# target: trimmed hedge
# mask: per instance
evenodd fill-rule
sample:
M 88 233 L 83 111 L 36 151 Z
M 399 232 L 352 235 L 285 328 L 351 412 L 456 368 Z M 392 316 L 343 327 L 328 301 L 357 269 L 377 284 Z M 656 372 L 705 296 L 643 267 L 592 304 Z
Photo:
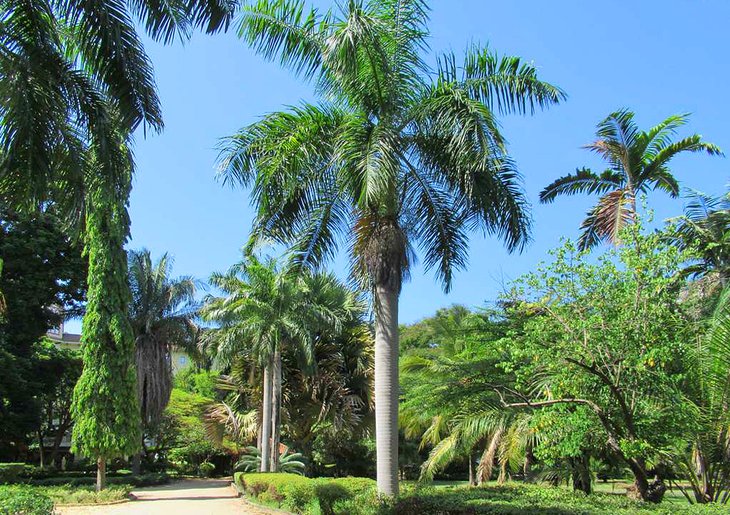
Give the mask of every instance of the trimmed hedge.
M 284 509 L 298 514 L 315 515 L 538 515 L 672 515 L 676 514 L 697 515 L 730 515 L 730 507 L 722 505 L 690 505 L 682 500 L 666 501 L 658 506 L 630 500 L 624 496 L 598 493 L 588 496 L 557 487 L 513 483 L 502 486 L 470 487 L 415 487 L 406 484 L 400 499 L 384 503 L 378 500 L 375 481 L 366 478 L 312 479 L 297 475 L 281 473 L 235 473 L 234 480 L 246 494 L 262 504 Z
M 25 473 L 26 469 L 26 464 L 22 463 L 0 463 L 0 484 L 9 484 L 17 482 L 21 476 Z
M 168 475 L 164 473 L 151 473 L 138 476 L 129 476 L 127 475 L 107 477 L 107 484 L 112 485 L 127 485 L 135 487 L 154 486 L 168 483 L 170 479 Z M 61 486 L 65 485 L 72 486 L 88 486 L 96 484 L 96 478 L 95 474 L 78 476 L 74 475 L 66 475 L 28 481 L 28 484 L 36 486 Z
M 54 504 L 51 498 L 39 492 L 30 490 L 21 486 L 0 486 L 0 515 L 52 515 L 54 511 Z
M 323 478 L 313 479 L 295 474 L 279 473 L 239 473 L 234 474 L 234 480 L 246 494 L 259 502 L 301 514 L 314 514 L 331 515 L 368 513 L 355 508 L 357 504 L 373 506 L 376 500 L 376 482 L 366 478 Z

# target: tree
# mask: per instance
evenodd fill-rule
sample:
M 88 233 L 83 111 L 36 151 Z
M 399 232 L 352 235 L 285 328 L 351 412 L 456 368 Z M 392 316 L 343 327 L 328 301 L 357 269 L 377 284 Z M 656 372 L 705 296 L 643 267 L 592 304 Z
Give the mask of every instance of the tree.
M 350 1 L 335 11 L 320 12 L 301 1 L 262 0 L 242 10 L 239 34 L 259 53 L 315 83 L 322 99 L 318 104 L 304 103 L 285 112 L 271 114 L 225 141 L 222 152 L 224 181 L 252 187 L 257 210 L 251 242 L 269 239 L 292 247 L 298 266 L 316 266 L 333 256 L 342 239 L 349 243 L 354 272 L 374 293 L 376 424 L 379 492 L 397 496 L 398 444 L 398 298 L 417 245 L 424 252 L 426 269 L 435 267 L 447 291 L 456 270 L 466 266 L 468 235 L 473 228 L 501 237 L 511 251 L 519 249 L 526 243 L 529 225 L 518 172 L 508 155 L 494 113 L 529 113 L 563 100 L 563 91 L 538 79 L 536 69 L 514 57 L 500 57 L 485 47 L 472 45 L 460 63 L 452 52 L 439 56 L 437 70 L 430 70 L 423 54 L 428 45 L 428 8 L 423 0 Z
M 4 428 L 0 437 L 0 455 L 5 459 L 18 459 L 29 436 L 34 434 L 41 417 L 41 405 L 35 396 L 37 392 L 46 390 L 42 383 L 46 375 L 41 370 L 45 352 L 40 342 L 47 331 L 61 323 L 65 309 L 67 314 L 77 313 L 85 294 L 86 266 L 82 258 L 80 245 L 72 241 L 63 233 L 60 220 L 51 212 L 28 215 L 1 208 L 0 213 L 0 253 L 3 257 L 3 272 L 0 278 L 0 287 L 5 297 L 5 309 L 0 319 L 0 365 L 6 372 L 0 376 L 0 424 Z
M 515 309 L 530 314 L 523 329 L 512 336 L 509 363 L 519 378 L 515 388 L 494 388 L 501 393 L 505 407 L 538 410 L 559 405 L 582 407 L 603 430 L 607 449 L 629 467 L 634 477 L 635 494 L 643 500 L 659 502 L 666 488 L 659 474 L 652 482 L 650 462 L 660 460 L 663 452 L 684 435 L 696 413 L 685 400 L 680 385 L 686 373 L 684 361 L 691 351 L 691 336 L 697 329 L 679 304 L 679 290 L 683 282 L 677 273 L 684 258 L 676 248 L 667 245 L 662 234 L 642 235 L 640 225 L 626 227 L 621 236 L 634 243 L 606 253 L 593 265 L 586 252 L 577 252 L 574 244 L 569 242 L 555 253 L 555 261 L 526 277 L 516 295 Z
M 684 215 L 670 220 L 676 224 L 670 235 L 672 241 L 682 250 L 687 251 L 692 250 L 697 254 L 698 260 L 685 268 L 684 273 L 698 277 L 715 276 L 721 286 L 725 286 L 730 276 L 730 192 L 720 197 L 712 197 L 700 192 L 695 191 L 690 194 L 689 201 L 686 206 Z
M 730 393 L 730 290 L 726 288 L 721 295 L 711 320 L 708 334 L 700 334 L 696 351 L 690 358 L 688 380 L 685 388 L 687 396 L 696 408 L 695 422 L 688 442 L 682 442 L 672 454 L 673 463 L 689 484 L 689 488 L 680 484 L 676 485 L 689 501 L 699 503 L 726 503 L 730 498 L 730 436 L 728 432 L 730 425 L 730 411 L 728 400 Z
M 575 173 L 559 178 L 545 188 L 540 194 L 540 201 L 544 203 L 553 202 L 557 196 L 588 193 L 601 195 L 597 204 L 589 210 L 581 226 L 580 249 L 592 247 L 603 241 L 617 243 L 621 229 L 636 220 L 637 196 L 658 189 L 666 192 L 672 197 L 679 196 L 679 184 L 669 168 L 670 161 L 676 156 L 684 152 L 706 152 L 711 155 L 718 155 L 722 153 L 717 146 L 703 141 L 701 136 L 696 134 L 673 142 L 676 131 L 688 122 L 688 115 L 672 115 L 646 132 L 639 130 L 634 120 L 634 113 L 625 109 L 612 113 L 598 124 L 596 133 L 598 140 L 583 147 L 595 153 L 608 163 L 608 168 L 599 174 L 587 168 L 577 169 Z
M 153 264 L 149 250 L 144 249 L 139 251 L 131 251 L 128 255 L 129 279 L 132 297 L 129 307 L 129 315 L 135 340 L 135 356 L 137 387 L 137 397 L 141 411 L 142 429 L 148 429 L 158 423 L 169 399 L 172 388 L 171 351 L 175 348 L 186 350 L 195 350 L 198 329 L 194 321 L 198 307 L 195 302 L 196 284 L 191 277 L 172 278 L 173 260 L 165 253 Z M 139 462 L 135 459 L 135 467 L 137 473 Z
M 129 295 L 123 246 L 129 234 L 127 204 L 133 167 L 129 145 L 132 133 L 141 124 L 161 131 L 162 120 L 150 64 L 129 14 L 137 14 L 153 37 L 166 41 L 194 26 L 205 26 L 210 32 L 227 25 L 234 3 L 216 0 L 197 0 L 165 2 L 95 2 L 32 0 L 2 0 L 0 8 L 4 22 L 0 44 L 3 50 L 0 64 L 0 197 L 14 207 L 34 211 L 54 203 L 67 219 L 84 233 L 85 252 L 89 260 L 89 302 L 84 324 L 84 371 L 74 395 L 75 449 L 99 456 L 98 488 L 103 488 L 105 459 L 131 451 L 138 441 L 138 416 L 133 401 L 135 387 L 131 358 L 133 349 L 129 324 L 124 321 Z M 124 409 L 114 413 L 115 404 Z
M 282 388 L 282 356 L 287 350 L 295 352 L 301 366 L 311 366 L 317 332 L 325 327 L 339 329 L 355 303 L 351 292 L 342 287 L 333 276 L 312 274 L 296 275 L 286 268 L 280 270 L 273 259 L 262 260 L 250 254 L 241 262 L 233 266 L 227 274 L 213 274 L 210 283 L 224 292 L 224 298 L 208 298 L 202 312 L 207 320 L 218 322 L 222 326 L 214 337 L 215 353 L 230 363 L 247 355 L 263 368 L 263 392 L 261 426 L 261 462 L 262 472 L 278 470 Z

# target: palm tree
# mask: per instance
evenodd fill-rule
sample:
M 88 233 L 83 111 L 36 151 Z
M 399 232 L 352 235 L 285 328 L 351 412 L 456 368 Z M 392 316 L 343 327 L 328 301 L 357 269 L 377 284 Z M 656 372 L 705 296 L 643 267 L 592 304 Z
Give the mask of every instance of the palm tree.
M 670 161 L 676 156 L 684 152 L 706 152 L 711 155 L 720 155 L 721 151 L 717 146 L 703 141 L 701 136 L 696 134 L 674 141 L 677 129 L 688 123 L 688 115 L 672 115 L 646 132 L 639 130 L 634 120 L 634 113 L 625 109 L 611 114 L 597 125 L 597 140 L 583 147 L 597 154 L 608 163 L 608 169 L 598 174 L 587 168 L 577 169 L 575 173 L 559 178 L 545 188 L 540 194 L 540 201 L 544 203 L 553 202 L 557 196 L 587 193 L 601 195 L 596 205 L 589 210 L 581 226 L 582 233 L 579 241 L 580 249 L 590 248 L 603 241 L 617 243 L 620 231 L 626 224 L 635 221 L 637 207 L 636 196 L 657 189 L 667 192 L 673 198 L 679 196 L 679 185 L 669 168 Z
M 447 291 L 455 271 L 466 266 L 468 238 L 471 229 L 499 236 L 510 250 L 521 249 L 528 238 L 529 221 L 517 169 L 507 153 L 494 113 L 529 113 L 563 100 L 563 91 L 538 79 L 536 69 L 515 57 L 500 57 L 487 48 L 472 45 L 460 63 L 452 52 L 440 56 L 435 71 L 425 63 L 428 46 L 428 8 L 423 0 L 353 0 L 325 13 L 293 0 L 262 0 L 242 10 L 240 35 L 264 57 L 276 61 L 315 83 L 321 99 L 317 104 L 305 103 L 284 112 L 270 114 L 227 140 L 222 149 L 222 175 L 224 182 L 251 186 L 258 211 L 250 242 L 268 239 L 291 246 L 298 266 L 316 266 L 334 255 L 340 242 L 348 242 L 355 274 L 374 292 L 376 425 L 379 490 L 389 496 L 397 495 L 398 395 L 398 298 L 417 245 L 423 251 L 425 268 L 434 268 Z
M 685 208 L 685 214 L 669 221 L 677 223 L 671 235 L 672 239 L 681 250 L 691 250 L 697 253 L 698 261 L 685 268 L 685 274 L 701 277 L 715 275 L 723 288 L 730 277 L 730 192 L 718 197 L 712 197 L 701 192 L 693 191 L 690 195 L 690 199 Z
M 280 270 L 273 259 L 262 260 L 252 255 L 231 268 L 226 274 L 213 274 L 210 283 L 224 292 L 223 298 L 208 298 L 202 312 L 204 317 L 221 325 L 214 338 L 215 354 L 225 362 L 231 363 L 247 353 L 264 369 L 261 427 L 261 472 L 278 470 L 282 388 L 282 353 L 288 349 L 298 354 L 304 366 L 312 363 L 316 331 L 325 324 L 335 328 L 346 314 L 347 308 L 332 276 L 294 275 L 287 269 Z
M 128 268 L 132 300 L 129 305 L 129 316 L 135 339 L 135 357 L 137 376 L 137 397 L 139 402 L 143 427 L 150 428 L 158 422 L 169 400 L 172 387 L 171 353 L 174 348 L 189 350 L 196 349 L 197 326 L 194 321 L 197 310 L 195 301 L 196 283 L 191 277 L 172 278 L 173 260 L 165 253 L 153 264 L 149 250 L 143 249 L 138 251 L 131 251 L 128 256 Z M 135 470 L 139 464 L 135 459 Z

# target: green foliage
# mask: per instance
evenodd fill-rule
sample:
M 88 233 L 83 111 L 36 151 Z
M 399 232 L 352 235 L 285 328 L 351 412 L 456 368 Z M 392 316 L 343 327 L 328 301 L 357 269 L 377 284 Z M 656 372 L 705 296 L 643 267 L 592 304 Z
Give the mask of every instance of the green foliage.
M 46 487 L 56 486 L 73 488 L 74 487 L 89 487 L 95 485 L 96 479 L 93 474 L 81 474 L 73 475 L 66 473 L 62 475 L 43 478 L 30 481 L 33 486 Z M 169 480 L 169 476 L 164 473 L 150 473 L 146 474 L 132 476 L 128 475 L 122 476 L 111 474 L 107 480 L 108 484 L 113 485 L 127 485 L 135 487 L 139 487 L 152 486 L 166 484 Z
M 0 485 L 0 514 L 5 515 L 53 515 L 54 511 L 54 502 L 50 497 L 41 492 L 36 489 L 20 486 L 4 487 Z
M 262 502 L 275 505 L 297 513 L 332 515 L 350 513 L 361 513 L 357 510 L 349 512 L 352 502 L 365 506 L 375 506 L 376 492 L 376 483 L 372 479 L 362 478 L 326 478 L 312 479 L 292 474 L 276 473 L 236 473 L 234 480 L 248 495 Z
M 27 466 L 23 463 L 0 463 L 0 484 L 14 483 L 18 481 L 18 480 L 25 471 Z
M 83 299 L 85 287 L 85 266 L 79 245 L 71 242 L 64 234 L 58 218 L 51 212 L 25 216 L 0 207 L 0 254 L 3 258 L 3 272 L 0 278 L 0 289 L 4 295 L 4 310 L 0 315 L 0 366 L 5 372 L 0 378 L 0 396 L 4 405 L 0 412 L 0 458 L 18 460 L 20 449 L 28 443 L 27 435 L 35 431 L 42 420 L 41 413 L 44 399 L 39 399 L 35 393 L 53 391 L 62 374 L 59 360 L 49 360 L 47 349 L 39 342 L 48 330 L 60 323 L 62 315 L 57 308 L 63 306 L 73 314 Z
M 174 386 L 186 392 L 200 395 L 209 398 L 214 398 L 218 397 L 216 389 L 218 380 L 220 376 L 219 372 L 211 370 L 197 370 L 193 367 L 186 367 L 174 376 Z
M 85 251 L 89 261 L 88 299 L 83 322 L 82 349 L 84 369 L 74 391 L 72 410 L 74 421 L 73 448 L 76 452 L 100 458 L 107 459 L 133 454 L 139 449 L 141 440 L 141 420 L 137 397 L 134 361 L 134 337 L 127 310 L 131 297 L 127 274 L 127 257 L 123 247 L 130 233 L 127 206 L 131 178 L 127 175 L 117 178 L 116 184 L 98 178 L 88 192 L 86 220 Z
M 211 477 L 216 468 L 214 464 L 208 461 L 203 461 L 198 467 L 198 472 L 201 477 Z
M 303 456 L 299 453 L 291 453 L 287 451 L 279 456 L 279 472 L 304 475 L 305 464 L 302 460 Z M 248 472 L 256 472 L 260 470 L 261 460 L 260 452 L 256 447 L 250 446 L 245 449 L 245 453 L 241 457 L 234 467 L 235 471 Z
M 168 461 L 179 471 L 188 474 L 197 474 L 201 464 L 216 456 L 223 456 L 227 454 L 225 448 L 213 442 L 207 433 L 204 421 L 206 410 L 214 400 L 197 394 L 191 393 L 176 388 L 172 390 L 170 399 L 157 430 L 155 437 L 157 444 L 156 450 L 166 456 Z

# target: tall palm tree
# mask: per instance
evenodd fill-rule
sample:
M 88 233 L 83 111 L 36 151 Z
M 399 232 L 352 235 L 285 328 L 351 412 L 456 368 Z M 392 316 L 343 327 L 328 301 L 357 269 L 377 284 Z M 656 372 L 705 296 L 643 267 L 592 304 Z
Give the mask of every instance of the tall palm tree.
M 701 277 L 715 275 L 719 281 L 720 285 L 724 287 L 730 277 L 730 192 L 718 197 L 713 197 L 700 192 L 692 191 L 686 206 L 684 215 L 670 220 L 677 223 L 671 236 L 681 250 L 694 250 L 698 255 L 698 261 L 688 266 L 685 270 L 687 274 Z
M 173 260 L 165 253 L 154 264 L 148 249 L 128 253 L 128 270 L 132 299 L 129 305 L 129 316 L 135 340 L 135 359 L 137 375 L 137 397 L 139 402 L 143 427 L 149 428 L 158 422 L 169 400 L 172 387 L 171 353 L 174 348 L 189 350 L 196 348 L 197 327 L 194 321 L 197 311 L 195 299 L 196 283 L 191 277 L 172 277 Z
M 674 141 L 678 129 L 687 123 L 689 115 L 672 115 L 648 131 L 640 131 L 634 120 L 634 113 L 625 109 L 612 113 L 597 125 L 597 140 L 583 147 L 601 156 L 609 167 L 599 174 L 587 168 L 580 168 L 573 174 L 569 174 L 554 181 L 540 192 L 540 201 L 544 203 L 553 202 L 557 196 L 588 193 L 601 195 L 596 205 L 589 210 L 581 226 L 582 233 L 579 242 L 581 249 L 590 248 L 603 241 L 617 242 L 620 231 L 627 224 L 635 220 L 637 208 L 637 196 L 658 189 L 666 192 L 672 197 L 679 196 L 679 184 L 669 168 L 670 161 L 679 154 L 686 152 L 705 152 L 711 155 L 718 155 L 722 152 L 717 146 L 703 141 L 701 136 L 696 134 Z
M 282 388 L 282 354 L 287 349 L 296 353 L 306 366 L 312 363 L 316 331 L 324 325 L 338 326 L 347 309 L 340 292 L 335 290 L 335 280 L 331 276 L 295 275 L 288 269 L 279 269 L 274 259 L 262 260 L 252 255 L 232 267 L 226 274 L 212 274 L 210 283 L 221 290 L 225 296 L 208 298 L 202 312 L 204 317 L 221 325 L 213 341 L 216 355 L 224 361 L 233 362 L 244 353 L 254 358 L 264 370 L 261 428 L 261 472 L 276 471 L 278 467 Z
M 334 255 L 339 243 L 348 242 L 354 272 L 374 293 L 375 323 L 375 382 L 378 485 L 383 495 L 397 495 L 398 445 L 398 298 L 416 247 L 420 247 L 427 268 L 434 268 L 447 291 L 455 271 L 466 266 L 468 235 L 473 229 L 500 236 L 510 250 L 521 249 L 528 237 L 529 220 L 517 170 L 508 153 L 494 113 L 529 113 L 563 100 L 563 91 L 538 79 L 536 69 L 515 57 L 500 57 L 487 48 L 472 44 L 459 62 L 453 52 L 439 56 L 435 71 L 426 64 L 428 45 L 428 8 L 424 0 L 352 0 L 324 13 L 295 0 L 261 0 L 241 11 L 240 35 L 265 58 L 276 61 L 315 83 L 321 100 L 315 104 L 303 103 L 286 111 L 271 114 L 225 141 L 222 152 L 223 181 L 252 187 L 258 209 L 251 242 L 269 239 L 291 246 L 298 266 L 316 266 Z

